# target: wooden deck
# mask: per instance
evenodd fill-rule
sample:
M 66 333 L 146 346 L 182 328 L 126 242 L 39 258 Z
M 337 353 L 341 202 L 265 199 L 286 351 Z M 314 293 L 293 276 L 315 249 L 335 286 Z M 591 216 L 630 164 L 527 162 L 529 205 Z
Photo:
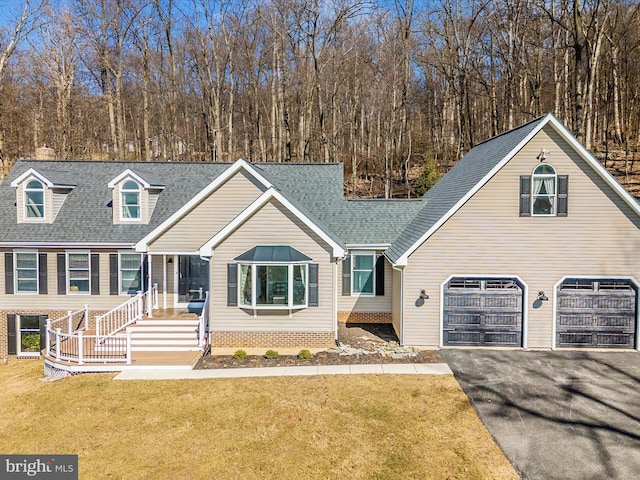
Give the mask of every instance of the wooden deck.
M 153 311 L 153 319 L 162 320 L 162 319 L 181 320 L 198 319 L 199 317 L 197 313 L 191 312 L 186 308 L 169 308 L 165 309 L 157 309 Z
M 185 309 L 155 309 L 152 318 L 144 317 L 141 321 L 131 326 L 130 338 L 132 343 L 131 364 L 127 365 L 124 361 L 113 361 L 118 358 L 124 359 L 121 353 L 126 346 L 121 343 L 127 341 L 117 335 L 106 342 L 103 348 L 95 348 L 95 331 L 91 330 L 85 331 L 83 340 L 84 358 L 89 357 L 90 361 L 85 360 L 81 365 L 76 361 L 58 360 L 53 356 L 44 356 L 46 370 L 47 368 L 74 373 L 105 372 L 115 372 L 130 369 L 192 369 L 202 355 L 202 351 L 198 350 L 196 334 L 198 315 Z M 78 351 L 78 338 L 66 339 L 68 351 Z M 110 356 L 108 344 L 113 346 L 113 354 Z M 99 358 L 101 354 L 106 357 L 111 357 L 112 361 L 107 358 L 103 361 Z

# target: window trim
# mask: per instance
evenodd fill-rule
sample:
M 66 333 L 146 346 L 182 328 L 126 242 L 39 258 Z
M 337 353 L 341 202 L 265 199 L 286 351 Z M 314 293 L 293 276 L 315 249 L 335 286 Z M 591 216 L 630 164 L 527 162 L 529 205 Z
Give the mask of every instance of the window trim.
M 142 277 L 143 273 L 143 264 L 144 260 L 143 255 L 144 254 L 131 251 L 118 251 L 118 290 L 120 295 L 132 295 L 131 291 L 123 291 L 122 286 L 122 270 L 123 272 L 122 263 L 122 255 L 135 255 L 139 256 L 140 261 L 138 270 L 140 273 L 140 284 L 141 288 L 137 291 L 142 291 L 142 287 L 143 279 Z M 131 269 L 127 269 L 127 271 L 134 271 Z
M 75 250 L 71 251 L 67 250 L 65 253 L 65 265 L 66 283 L 66 287 L 67 295 L 91 295 L 92 288 L 91 255 L 91 251 L 87 250 Z M 78 254 L 82 254 L 87 256 L 88 268 L 87 267 L 88 283 L 88 291 L 71 291 L 71 284 L 70 265 L 69 256 Z
M 376 263 L 378 259 L 378 254 L 374 251 L 360 251 L 349 254 L 351 255 L 350 267 L 351 297 L 376 297 Z M 372 284 L 372 292 L 356 292 L 354 285 L 355 277 L 354 272 L 359 271 L 366 271 L 364 270 L 357 270 L 355 267 L 355 257 L 359 256 L 372 257 L 372 266 L 371 270 Z
M 531 216 L 544 217 L 554 217 L 558 216 L 558 176 L 557 171 L 554 166 L 548 163 L 541 163 L 536 165 L 531 174 L 531 200 L 530 198 L 531 206 Z M 553 178 L 554 182 L 554 191 L 553 195 L 547 194 L 537 194 L 534 192 L 535 186 L 535 180 L 539 179 L 543 180 L 547 178 Z M 538 197 L 552 199 L 552 208 L 550 213 L 535 213 L 535 203 Z M 536 170 L 542 166 L 550 167 L 553 170 L 554 174 L 535 174 Z
M 119 194 L 120 206 L 119 211 L 119 215 L 120 221 L 125 222 L 131 222 L 133 223 L 142 221 L 142 191 L 143 187 L 140 183 L 131 177 L 127 177 L 120 183 Z M 126 205 L 129 207 L 134 206 L 138 206 L 138 217 L 125 217 L 124 212 L 125 205 L 124 200 L 124 194 L 137 193 L 138 201 L 137 205 Z M 135 183 L 137 185 L 137 189 L 125 189 L 124 185 L 129 182 Z
M 32 176 L 24 181 L 23 196 L 23 218 L 25 222 L 41 223 L 46 222 L 46 190 L 44 182 L 34 176 Z M 42 195 L 42 202 L 41 206 L 42 210 L 42 216 L 38 217 L 28 216 L 29 202 L 27 201 L 29 192 L 40 192 Z M 36 182 L 40 184 L 40 188 L 29 188 L 28 185 L 32 182 Z
M 311 262 L 272 263 L 266 262 L 235 262 L 239 267 L 237 270 L 237 306 L 242 309 L 261 310 L 295 310 L 304 309 L 309 307 L 309 266 Z M 287 292 L 288 304 L 257 304 L 257 294 L 256 281 L 257 277 L 256 273 L 257 267 L 287 267 Z M 294 266 L 303 266 L 305 270 L 305 291 L 304 304 L 293 304 L 294 270 Z M 244 303 L 243 296 L 242 274 L 243 266 L 249 267 L 251 272 L 251 304 Z
M 41 336 L 40 321 L 40 314 L 16 314 L 15 318 L 16 340 L 16 353 L 18 357 L 23 358 L 35 358 L 40 357 L 41 353 L 40 353 L 45 346 L 41 345 L 39 350 L 34 352 L 22 352 L 22 334 L 23 329 L 21 323 L 23 317 L 34 317 L 38 318 L 38 329 L 27 329 L 31 331 L 27 333 L 37 333 L 40 341 Z
M 13 255 L 13 262 L 14 278 L 13 277 L 14 284 L 14 294 L 25 295 L 39 295 L 40 291 L 40 267 L 39 254 L 38 250 L 14 250 Z M 36 261 L 36 275 L 35 279 L 36 285 L 36 291 L 19 291 L 18 284 L 19 286 L 18 279 L 18 265 L 17 258 L 18 254 L 31 254 L 35 255 Z

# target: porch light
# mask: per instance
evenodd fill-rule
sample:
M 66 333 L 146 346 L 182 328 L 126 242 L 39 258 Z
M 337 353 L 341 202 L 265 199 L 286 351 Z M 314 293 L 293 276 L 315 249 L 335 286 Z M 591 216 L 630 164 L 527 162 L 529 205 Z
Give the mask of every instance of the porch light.
M 424 289 L 422 289 L 420 293 L 420 299 L 424 300 L 429 299 L 429 295 L 427 294 L 426 293 Z
M 544 291 L 539 291 L 537 298 L 538 301 L 547 301 L 549 300 L 547 296 L 545 295 Z

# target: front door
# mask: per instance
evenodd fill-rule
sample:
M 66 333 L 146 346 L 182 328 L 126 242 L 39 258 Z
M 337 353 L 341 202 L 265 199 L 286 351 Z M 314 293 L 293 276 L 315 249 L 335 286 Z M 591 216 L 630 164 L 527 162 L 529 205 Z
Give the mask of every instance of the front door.
M 188 303 L 196 301 L 204 301 L 206 292 L 208 291 L 209 281 L 209 262 L 200 258 L 199 256 L 178 256 L 178 301 L 181 303 Z

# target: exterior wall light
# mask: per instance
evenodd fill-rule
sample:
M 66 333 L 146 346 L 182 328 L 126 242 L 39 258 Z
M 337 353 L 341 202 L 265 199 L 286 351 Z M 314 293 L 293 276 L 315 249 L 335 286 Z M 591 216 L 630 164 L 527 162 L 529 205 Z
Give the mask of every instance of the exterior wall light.
M 539 291 L 537 298 L 538 301 L 547 301 L 549 300 L 547 296 L 545 295 L 544 291 Z
M 426 293 L 424 289 L 422 289 L 420 293 L 420 299 L 424 300 L 429 299 L 429 295 L 427 294 Z

